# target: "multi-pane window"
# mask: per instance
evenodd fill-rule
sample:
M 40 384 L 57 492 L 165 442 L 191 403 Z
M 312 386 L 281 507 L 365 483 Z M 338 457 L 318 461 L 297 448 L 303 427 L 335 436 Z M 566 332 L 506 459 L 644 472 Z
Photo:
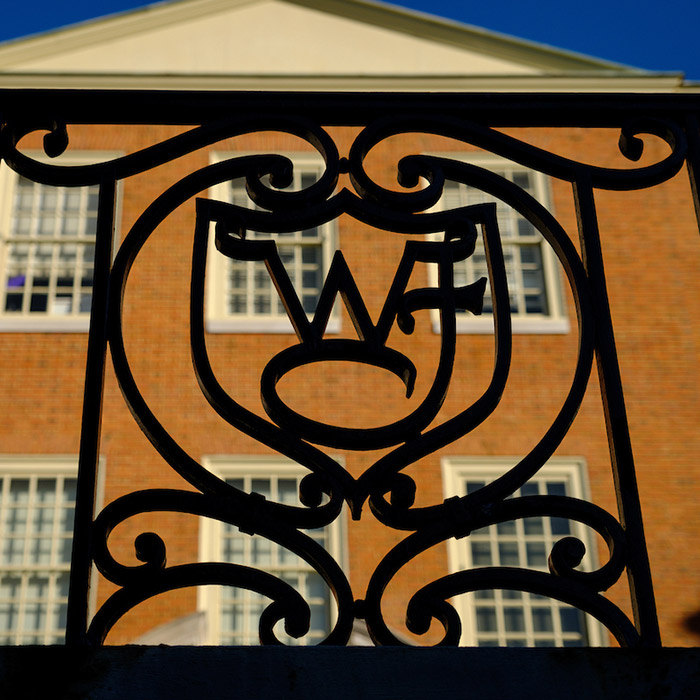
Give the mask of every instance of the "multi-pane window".
M 513 327 L 516 332 L 566 332 L 568 328 L 562 303 L 556 259 L 553 251 L 533 225 L 510 206 L 477 188 L 454 182 L 447 182 L 440 205 L 444 210 L 484 203 L 495 203 L 507 278 Z M 500 160 L 494 163 L 486 162 L 482 166 L 507 179 L 538 201 L 546 206 L 548 201 L 547 180 L 542 174 Z M 484 277 L 489 280 L 487 261 L 483 240 L 479 235 L 474 254 L 465 260 L 454 264 L 454 286 L 464 286 Z M 463 331 L 482 332 L 493 328 L 491 316 L 493 305 L 490 284 L 487 284 L 484 297 L 483 314 L 477 318 L 467 311 L 458 312 L 458 328 Z
M 209 330 L 217 330 L 217 322 L 227 331 L 233 321 L 237 330 L 246 330 L 246 324 L 253 330 L 292 330 L 282 302 L 263 261 L 249 261 L 233 260 L 213 251 L 208 310 Z M 333 222 L 325 224 L 299 231 L 275 233 L 263 233 L 252 230 L 246 232 L 247 240 L 276 240 L 278 253 L 303 308 L 311 316 L 315 311 L 333 251 Z M 244 180 L 236 180 L 214 188 L 214 196 L 252 210 L 259 209 L 248 196 Z M 295 164 L 293 181 L 288 189 L 296 191 L 306 189 L 316 182 L 320 173 L 318 165 Z
M 5 216 L 2 234 L 2 314 L 5 318 L 40 317 L 88 317 L 91 302 L 98 198 L 98 187 L 67 188 L 42 185 L 19 176 L 14 178 L 10 217 Z
M 72 474 L 24 473 L 18 469 L 10 472 L 0 472 L 0 644 L 7 645 L 31 644 L 60 644 L 64 642 L 73 526 L 76 492 L 76 479 Z
M 457 604 L 462 614 L 464 644 L 478 646 L 539 647 L 601 645 L 599 627 L 580 611 L 553 598 L 516 590 L 491 589 L 458 596 Z M 451 569 L 466 570 L 483 567 L 512 567 L 542 571 L 548 571 L 547 560 L 554 544 L 563 537 L 571 536 L 579 538 L 586 544 L 589 561 L 592 555 L 589 534 L 580 523 L 562 518 L 548 517 L 530 517 L 496 524 L 474 531 L 468 537 L 450 544 Z M 516 492 L 515 496 L 544 495 L 578 495 L 580 477 L 575 464 L 549 470 L 531 480 Z M 459 471 L 455 483 L 461 495 L 477 491 L 494 478 L 495 472 L 472 468 Z
M 236 526 L 208 521 L 203 542 L 203 559 L 241 564 L 273 574 L 297 590 L 309 605 L 311 613 L 310 630 L 300 641 L 285 635 L 282 621 L 275 628 L 276 636 L 285 643 L 293 645 L 313 645 L 325 638 L 331 628 L 333 613 L 331 592 L 320 575 L 302 558 L 283 547 L 260 536 L 243 534 Z M 208 615 L 209 638 L 212 643 L 224 645 L 254 645 L 259 643 L 259 622 L 261 614 L 271 601 L 259 593 L 242 588 L 221 586 L 204 589 L 200 601 Z M 245 491 L 261 494 L 269 501 L 299 506 L 299 483 L 304 474 L 285 468 L 270 474 L 252 472 L 226 478 L 227 482 Z M 335 556 L 338 548 L 338 527 L 331 526 L 305 532 Z

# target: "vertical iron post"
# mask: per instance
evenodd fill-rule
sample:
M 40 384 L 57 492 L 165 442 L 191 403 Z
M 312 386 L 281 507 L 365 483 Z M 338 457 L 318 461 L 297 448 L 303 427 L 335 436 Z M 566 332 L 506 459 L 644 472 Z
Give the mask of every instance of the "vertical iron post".
M 99 455 L 107 340 L 108 294 L 115 225 L 116 191 L 116 179 L 112 177 L 100 182 L 93 281 L 93 291 L 88 342 L 80 444 L 78 479 L 66 631 L 66 644 L 72 646 L 85 645 L 86 641 L 88 610 L 93 555 L 92 538 L 92 527 L 95 503 Z
M 604 271 L 604 265 L 593 188 L 589 177 L 580 172 L 574 183 L 574 195 L 583 261 L 589 279 L 596 331 L 596 359 L 617 500 L 621 523 L 625 531 L 628 562 L 627 571 L 635 622 L 643 646 L 656 647 L 661 645 L 651 574 L 643 529 L 643 523 L 627 416 Z
M 687 165 L 695 210 L 698 223 L 698 227 L 700 232 L 700 125 L 697 114 L 691 114 L 686 117 L 686 134 L 688 145 Z

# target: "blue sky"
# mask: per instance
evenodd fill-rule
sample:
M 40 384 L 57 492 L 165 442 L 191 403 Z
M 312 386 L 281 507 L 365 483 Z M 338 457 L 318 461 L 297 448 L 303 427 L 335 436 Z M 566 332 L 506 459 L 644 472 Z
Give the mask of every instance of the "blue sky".
M 698 34 L 700 23 L 700 2 L 696 0 L 615 0 L 583 0 L 579 3 L 545 0 L 526 2 L 522 0 L 496 0 L 473 2 L 466 0 L 395 0 L 395 4 L 553 46 L 655 71 L 685 72 L 687 78 L 700 81 L 700 52 Z M 0 29 L 0 41 L 40 32 L 103 15 L 151 4 L 146 0 L 69 0 L 63 3 L 52 0 L 4 0 Z

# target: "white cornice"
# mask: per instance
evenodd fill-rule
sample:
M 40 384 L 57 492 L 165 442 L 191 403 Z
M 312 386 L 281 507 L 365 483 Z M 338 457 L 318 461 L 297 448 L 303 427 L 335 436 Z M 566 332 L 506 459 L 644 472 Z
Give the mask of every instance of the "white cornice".
M 431 92 L 454 91 L 477 92 L 632 92 L 641 93 L 700 92 L 700 84 L 684 84 L 682 75 L 675 74 L 615 75 L 599 75 L 515 76 L 431 75 L 418 77 L 385 75 L 367 76 L 260 75 L 144 74 L 94 74 L 0 73 L 0 88 L 109 89 L 227 90 L 374 91 L 426 91 Z

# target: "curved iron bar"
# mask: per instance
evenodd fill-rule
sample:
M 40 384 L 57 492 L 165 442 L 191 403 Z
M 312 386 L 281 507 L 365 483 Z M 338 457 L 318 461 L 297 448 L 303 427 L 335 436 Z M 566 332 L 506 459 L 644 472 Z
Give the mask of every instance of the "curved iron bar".
M 261 619 L 261 642 L 270 643 L 275 639 L 272 627 L 282 616 L 287 617 L 287 633 L 296 638 L 309 631 L 309 606 L 290 585 L 261 570 L 232 563 L 203 563 L 166 567 L 166 546 L 156 533 L 144 533 L 135 539 L 137 557 L 145 564 L 130 567 L 120 563 L 109 552 L 108 539 L 114 528 L 134 515 L 150 512 L 176 512 L 211 518 L 237 526 L 243 532 L 250 535 L 257 534 L 300 556 L 319 573 L 329 587 L 337 603 L 338 613 L 336 624 L 321 644 L 345 644 L 352 630 L 352 595 L 348 581 L 337 563 L 326 550 L 311 537 L 301 532 L 298 528 L 319 526 L 319 520 L 306 517 L 306 509 L 274 503 L 257 494 L 223 494 L 219 496 L 177 490 L 155 489 L 130 493 L 108 504 L 95 519 L 93 530 L 96 544 L 93 560 L 103 576 L 122 587 L 106 601 L 91 623 L 90 636 L 102 643 L 112 626 L 127 612 L 150 597 L 179 588 L 212 584 L 241 587 L 256 591 L 273 599 L 277 608 L 284 613 L 269 619 L 269 629 L 265 629 Z M 316 509 L 326 515 L 320 522 L 325 525 L 333 521 L 339 513 L 322 506 Z M 304 613 L 298 613 L 299 603 Z
M 462 629 L 457 612 L 446 600 L 456 595 L 487 589 L 498 589 L 515 590 L 550 597 L 571 605 L 591 615 L 600 621 L 623 647 L 634 647 L 639 645 L 640 637 L 633 624 L 615 604 L 578 581 L 563 581 L 545 573 L 508 567 L 496 568 L 487 567 L 447 575 L 427 585 L 413 596 L 407 610 L 407 628 L 418 635 L 428 631 L 432 618 L 438 619 L 445 628 L 445 636 L 436 646 L 458 645 Z
M 674 122 L 647 118 L 630 119 L 622 126 L 618 144 L 622 155 L 633 161 L 640 160 L 645 144 L 639 137 L 643 135 L 652 135 L 662 139 L 671 148 L 671 153 L 659 162 L 636 169 L 614 169 L 591 165 L 560 156 L 522 141 L 495 129 L 472 122 L 444 117 L 393 117 L 378 119 L 363 129 L 351 146 L 349 159 L 352 164 L 351 179 L 355 188 L 363 198 L 386 202 L 395 209 L 417 212 L 434 205 L 439 198 L 444 182 L 439 171 L 421 168 L 420 161 L 426 156 L 408 156 L 399 169 L 399 184 L 408 187 L 415 186 L 420 176 L 429 182 L 428 187 L 417 192 L 398 192 L 384 188 L 372 181 L 361 165 L 372 149 L 384 140 L 392 136 L 414 133 L 429 134 L 448 138 L 477 147 L 558 179 L 573 182 L 584 172 L 595 188 L 614 190 L 644 189 L 664 182 L 678 173 L 685 161 L 687 150 L 687 139 L 681 127 Z
M 488 579 L 478 586 L 482 569 L 474 569 L 449 575 L 423 587 L 410 601 L 407 616 L 410 631 L 420 635 L 428 631 L 430 617 L 436 617 L 445 626 L 445 636 L 440 644 L 457 644 L 461 633 L 461 624 L 455 610 L 447 614 L 443 599 L 473 590 L 493 588 L 511 588 L 551 596 L 585 610 L 599 619 L 623 644 L 634 645 L 640 642 L 632 624 L 616 606 L 598 595 L 617 581 L 623 573 L 626 562 L 626 535 L 615 518 L 599 507 L 585 501 L 561 496 L 528 496 L 501 501 L 479 511 L 469 508 L 469 497 L 447 499 L 442 519 L 434 520 L 404 539 L 386 555 L 375 569 L 360 608 L 374 643 L 385 645 L 403 644 L 388 627 L 381 612 L 382 598 L 391 581 L 401 569 L 417 556 L 451 537 L 462 538 L 476 529 L 520 518 L 542 516 L 562 517 L 580 522 L 598 532 L 607 544 L 609 555 L 608 561 L 595 571 L 579 571 L 575 569 L 582 561 L 586 549 L 579 540 L 568 537 L 554 544 L 549 560 L 550 574 L 506 567 L 489 567 Z M 534 581 L 540 586 L 535 590 L 525 587 Z M 440 606 L 427 601 L 441 599 Z M 571 548 L 571 539 L 580 546 Z M 626 632 L 620 638 L 620 629 Z M 428 607 L 421 609 L 424 602 Z
M 333 189 L 335 183 L 330 180 L 338 169 L 338 154 L 334 142 L 316 123 L 302 117 L 293 118 L 257 116 L 217 119 L 135 152 L 99 163 L 69 166 L 36 160 L 17 150 L 17 142 L 33 131 L 47 130 L 44 140 L 44 152 L 51 158 L 56 158 L 66 151 L 68 144 L 67 125 L 48 119 L 41 125 L 22 128 L 11 123 L 4 125 L 0 133 L 0 150 L 3 158 L 13 170 L 42 184 L 58 186 L 84 186 L 98 184 L 107 174 L 121 180 L 152 169 L 228 138 L 264 131 L 284 132 L 307 141 L 324 158 L 327 170 L 313 189 L 317 192 Z M 278 193 L 268 189 L 254 177 L 248 182 L 249 191 L 257 198 L 266 197 L 279 206 L 295 199 L 294 193 Z M 289 174 L 289 165 L 281 165 L 272 175 L 282 188 L 284 180 Z

